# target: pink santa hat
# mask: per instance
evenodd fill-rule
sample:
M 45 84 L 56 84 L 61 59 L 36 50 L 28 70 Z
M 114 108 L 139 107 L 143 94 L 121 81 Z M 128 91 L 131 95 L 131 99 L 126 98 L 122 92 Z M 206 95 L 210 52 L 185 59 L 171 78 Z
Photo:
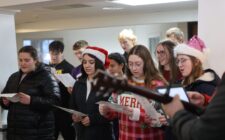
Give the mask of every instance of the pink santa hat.
M 90 54 L 94 56 L 99 60 L 102 62 L 105 67 L 106 68 L 107 68 L 109 64 L 108 55 L 108 51 L 102 48 L 97 47 L 93 46 L 88 46 L 84 51 L 82 54 L 84 55 L 85 54 Z
M 200 38 L 195 35 L 195 36 L 192 37 L 187 43 L 188 44 L 179 44 L 175 47 L 174 52 L 175 57 L 177 57 L 178 54 L 183 54 L 191 56 L 198 58 L 201 62 L 202 64 L 205 61 L 206 57 L 206 48 L 204 43 Z

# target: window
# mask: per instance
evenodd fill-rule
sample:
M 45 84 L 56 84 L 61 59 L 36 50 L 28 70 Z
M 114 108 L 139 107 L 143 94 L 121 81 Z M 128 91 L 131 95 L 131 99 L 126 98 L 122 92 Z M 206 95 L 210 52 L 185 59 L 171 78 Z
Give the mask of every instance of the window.
M 160 37 L 151 37 L 153 38 L 149 38 L 149 47 L 152 57 L 154 57 L 155 56 L 154 51 L 155 53 L 156 46 L 159 42 L 160 41 Z
M 49 64 L 50 60 L 49 49 L 49 44 L 55 40 L 63 41 L 61 40 L 63 39 L 24 39 L 23 42 L 23 46 L 31 45 L 36 48 L 38 53 L 39 61 L 44 63 Z

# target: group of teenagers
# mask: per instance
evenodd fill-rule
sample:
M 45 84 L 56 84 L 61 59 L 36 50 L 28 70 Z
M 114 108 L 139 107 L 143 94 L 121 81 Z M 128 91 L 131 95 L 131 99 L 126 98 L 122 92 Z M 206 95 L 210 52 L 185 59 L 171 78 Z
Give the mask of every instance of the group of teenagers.
M 4 109 L 8 109 L 7 128 L 7 140 L 57 140 L 60 132 L 65 140 L 137 140 L 196 140 L 200 139 L 209 140 L 215 138 L 219 140 L 220 136 L 224 136 L 224 122 L 217 122 L 225 119 L 225 104 L 223 100 L 225 91 L 224 82 L 224 78 L 221 79 L 212 69 L 203 70 L 203 65 L 206 60 L 207 50 L 203 41 L 197 36 L 193 36 L 189 41 L 185 42 L 183 32 L 177 27 L 169 29 L 166 33 L 166 38 L 159 42 L 154 50 L 158 63 L 157 65 L 150 52 L 146 46 L 137 44 L 137 39 L 132 30 L 126 29 L 120 32 L 119 37 L 120 44 L 125 54 L 115 53 L 108 54 L 108 51 L 103 48 L 88 45 L 87 41 L 81 40 L 76 42 L 73 47 L 74 54 L 81 62 L 80 66 L 74 67 L 65 60 L 63 56 L 64 44 L 60 41 L 53 41 L 49 46 L 49 52 L 51 60 L 49 65 L 39 62 L 37 52 L 35 48 L 31 46 L 26 46 L 21 48 L 18 53 L 19 63 L 19 71 L 10 76 L 2 93 L 17 93 L 20 102 L 13 102 L 4 97 L 0 99 L 1 105 Z M 162 105 L 158 102 L 148 98 L 148 100 L 155 110 L 161 114 L 158 119 L 161 125 L 156 124 L 154 120 L 148 114 L 135 95 L 129 92 L 113 93 L 106 96 L 100 95 L 96 97 L 96 91 L 92 90 L 91 82 L 97 70 L 103 70 L 118 78 L 126 78 L 129 84 L 147 88 L 154 90 L 158 87 L 174 84 L 180 84 L 186 91 L 191 103 L 205 110 L 203 114 L 199 115 L 193 114 L 185 110 L 178 96 L 175 96 L 172 102 Z M 57 74 L 70 73 L 76 80 L 74 87 L 66 87 L 54 77 L 50 70 L 50 67 L 55 68 Z M 123 105 L 123 112 L 118 112 L 103 104 L 95 104 L 100 101 L 108 101 L 114 104 Z M 86 116 L 82 116 L 75 114 L 70 114 L 61 110 L 54 108 L 54 105 L 65 107 L 87 114 Z M 213 129 L 214 125 L 219 126 L 222 130 Z

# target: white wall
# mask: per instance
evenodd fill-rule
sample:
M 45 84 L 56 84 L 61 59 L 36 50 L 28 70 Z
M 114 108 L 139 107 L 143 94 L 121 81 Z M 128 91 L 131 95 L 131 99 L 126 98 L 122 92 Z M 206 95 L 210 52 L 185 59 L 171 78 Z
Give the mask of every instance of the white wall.
M 0 76 L 0 90 L 2 91 L 4 87 L 9 76 L 14 72 L 18 70 L 17 56 L 16 37 L 15 28 L 14 13 L 13 13 L 6 11 L 2 11 L 0 8 L 0 50 L 1 48 L 0 55 L 0 65 L 1 69 Z M 1 128 L 3 123 L 4 125 L 6 122 L 6 111 L 2 112 L 0 107 L 0 126 Z M 0 135 L 0 139 L 2 139 L 1 137 Z
M 79 64 L 79 63 L 75 58 L 72 51 L 72 47 L 75 41 L 82 39 L 87 40 L 91 46 L 92 45 L 102 47 L 109 51 L 109 53 L 114 52 L 119 52 L 123 53 L 123 51 L 120 46 L 118 40 L 118 35 L 121 30 L 125 28 L 132 28 L 137 36 L 138 38 L 138 42 L 139 44 L 148 45 L 148 38 L 150 37 L 154 37 L 159 36 L 164 37 L 165 32 L 168 28 L 172 27 L 177 26 L 177 23 L 169 23 L 165 24 L 157 24 L 143 25 L 129 26 L 109 27 L 103 28 L 81 29 L 76 30 L 54 31 L 47 32 L 27 33 L 18 33 L 17 36 L 17 44 L 20 48 L 22 45 L 22 39 L 33 38 L 37 39 L 42 38 L 63 38 L 63 40 L 65 44 L 65 50 L 64 55 L 67 60 L 75 66 Z
M 224 55 L 225 51 L 225 43 L 224 39 L 225 35 L 225 1 L 223 0 L 218 0 L 214 1 L 210 0 L 199 0 L 199 8 L 198 23 L 199 27 L 198 29 L 199 35 L 204 41 L 207 47 L 210 48 L 210 51 L 208 59 L 208 67 L 212 68 L 221 75 L 225 70 L 225 59 Z

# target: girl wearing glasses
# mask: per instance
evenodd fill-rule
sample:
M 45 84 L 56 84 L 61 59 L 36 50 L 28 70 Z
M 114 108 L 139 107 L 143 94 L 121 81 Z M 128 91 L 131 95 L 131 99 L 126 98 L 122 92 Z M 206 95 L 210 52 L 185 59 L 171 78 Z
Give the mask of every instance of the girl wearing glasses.
M 188 95 L 193 103 L 195 103 L 200 106 L 203 106 L 212 95 L 214 91 L 220 80 L 220 79 L 216 73 L 211 69 L 203 70 L 203 64 L 206 58 L 206 49 L 204 43 L 201 39 L 196 36 L 193 36 L 187 44 L 179 44 L 174 50 L 175 55 L 177 60 L 177 65 L 183 77 L 183 79 L 180 83 L 185 87 L 186 91 L 193 91 L 195 92 L 190 92 Z M 201 98 L 202 101 L 200 102 L 196 100 L 194 99 Z
M 170 83 L 174 83 L 179 80 L 181 79 L 181 74 L 176 64 L 176 60 L 174 56 L 174 52 L 173 51 L 176 45 L 175 44 L 175 43 L 170 40 L 167 39 L 160 42 L 159 43 L 156 48 L 156 53 L 155 51 L 158 60 L 159 66 L 159 70 L 162 74 L 165 79 Z
M 149 140 L 149 139 L 154 140 L 164 140 L 164 133 L 162 129 L 158 125 L 153 118 L 149 117 L 141 104 L 138 100 L 133 94 L 128 93 L 124 93 L 119 95 L 117 99 L 120 105 L 124 106 L 124 110 L 123 113 L 116 112 L 109 108 L 103 105 L 100 105 L 99 108 L 100 113 L 105 117 L 111 119 L 115 118 L 119 118 L 119 140 Z M 135 45 L 130 51 L 128 55 L 128 68 L 127 75 L 129 83 L 135 85 L 149 88 L 154 89 L 158 86 L 165 85 L 165 81 L 154 65 L 152 58 L 149 51 L 145 46 L 141 45 Z M 154 101 L 149 99 L 149 101 L 154 108 L 158 111 L 156 107 L 157 103 Z M 161 117 L 156 119 L 166 118 L 161 115 Z

